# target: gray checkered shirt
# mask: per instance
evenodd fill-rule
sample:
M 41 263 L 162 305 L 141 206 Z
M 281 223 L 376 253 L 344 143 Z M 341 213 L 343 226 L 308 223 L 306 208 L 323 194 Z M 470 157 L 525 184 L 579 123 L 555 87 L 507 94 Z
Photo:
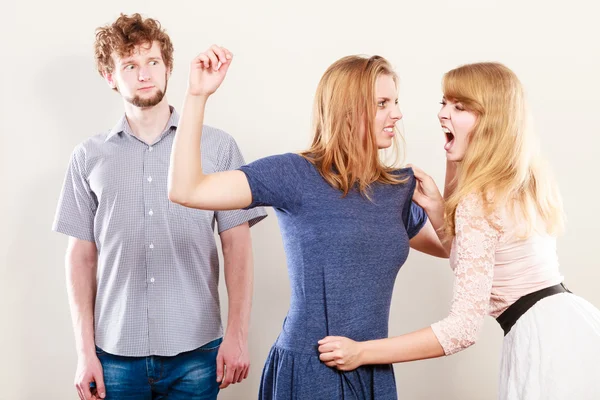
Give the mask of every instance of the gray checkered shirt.
M 252 226 L 267 216 L 263 209 L 212 212 L 187 208 L 169 201 L 167 184 L 170 153 L 179 117 L 174 109 L 163 134 L 150 146 L 134 136 L 125 116 L 108 132 L 92 137 L 76 147 L 72 155 L 59 201 L 53 230 L 80 239 L 95 242 L 98 252 L 97 289 L 95 304 L 95 344 L 109 353 L 123 356 L 174 355 L 197 348 L 222 336 L 218 288 L 219 272 L 218 254 L 214 237 L 214 226 L 216 220 L 219 233 L 246 222 Z M 245 163 L 233 137 L 220 130 L 205 125 L 202 138 L 202 163 L 205 173 L 236 169 Z

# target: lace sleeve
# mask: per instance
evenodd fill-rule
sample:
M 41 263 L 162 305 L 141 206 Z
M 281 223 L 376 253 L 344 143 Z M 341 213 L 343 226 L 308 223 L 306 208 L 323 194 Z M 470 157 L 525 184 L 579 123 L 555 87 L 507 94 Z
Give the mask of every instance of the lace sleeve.
M 446 355 L 450 355 L 462 350 L 474 344 L 477 338 L 485 317 L 488 312 L 492 285 L 496 246 L 500 233 L 497 227 L 492 225 L 484 213 L 483 202 L 479 197 L 473 194 L 468 196 L 459 203 L 455 216 L 455 235 L 450 260 L 455 276 L 451 309 L 448 317 L 432 325 L 433 330 L 443 348 Z

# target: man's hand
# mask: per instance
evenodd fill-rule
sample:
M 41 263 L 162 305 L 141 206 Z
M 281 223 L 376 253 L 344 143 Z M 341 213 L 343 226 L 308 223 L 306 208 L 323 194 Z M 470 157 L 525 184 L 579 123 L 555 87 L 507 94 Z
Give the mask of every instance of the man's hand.
M 103 371 L 102 366 L 96 354 L 94 352 L 89 354 L 83 354 L 79 355 L 77 369 L 75 379 L 75 385 L 81 400 L 88 400 L 105 399 L 105 391 L 106 393 L 103 377 Z M 91 382 L 95 383 L 95 389 L 89 387 Z
M 223 389 L 227 387 L 231 384 L 239 383 L 243 380 L 247 378 L 249 372 L 250 362 L 247 341 L 247 339 L 234 336 L 228 336 L 226 335 L 219 349 L 217 357 L 217 382 L 221 383 L 220 388 Z

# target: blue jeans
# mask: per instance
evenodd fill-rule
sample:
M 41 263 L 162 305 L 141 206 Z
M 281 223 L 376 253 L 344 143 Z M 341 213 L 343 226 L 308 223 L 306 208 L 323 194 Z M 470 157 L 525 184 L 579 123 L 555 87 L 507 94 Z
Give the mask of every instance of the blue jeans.
M 171 357 L 159 356 L 137 357 L 126 357 L 109 354 L 97 347 L 96 351 L 103 368 L 103 372 L 106 389 L 106 400 L 154 400 L 162 399 L 177 400 L 181 399 L 198 400 L 215 400 L 219 391 L 219 384 L 216 380 L 216 357 L 222 339 L 219 338 L 195 350 L 179 354 Z

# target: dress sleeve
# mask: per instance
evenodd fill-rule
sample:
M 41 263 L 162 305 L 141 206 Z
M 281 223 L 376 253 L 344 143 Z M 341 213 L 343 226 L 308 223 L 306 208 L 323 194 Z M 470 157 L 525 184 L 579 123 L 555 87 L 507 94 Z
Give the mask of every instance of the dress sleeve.
M 300 166 L 303 160 L 299 155 L 289 153 L 280 155 L 266 157 L 238 168 L 246 174 L 252 194 L 252 202 L 248 209 L 260 206 L 270 206 L 288 212 L 294 212 L 300 208 L 303 196 L 303 176 Z

